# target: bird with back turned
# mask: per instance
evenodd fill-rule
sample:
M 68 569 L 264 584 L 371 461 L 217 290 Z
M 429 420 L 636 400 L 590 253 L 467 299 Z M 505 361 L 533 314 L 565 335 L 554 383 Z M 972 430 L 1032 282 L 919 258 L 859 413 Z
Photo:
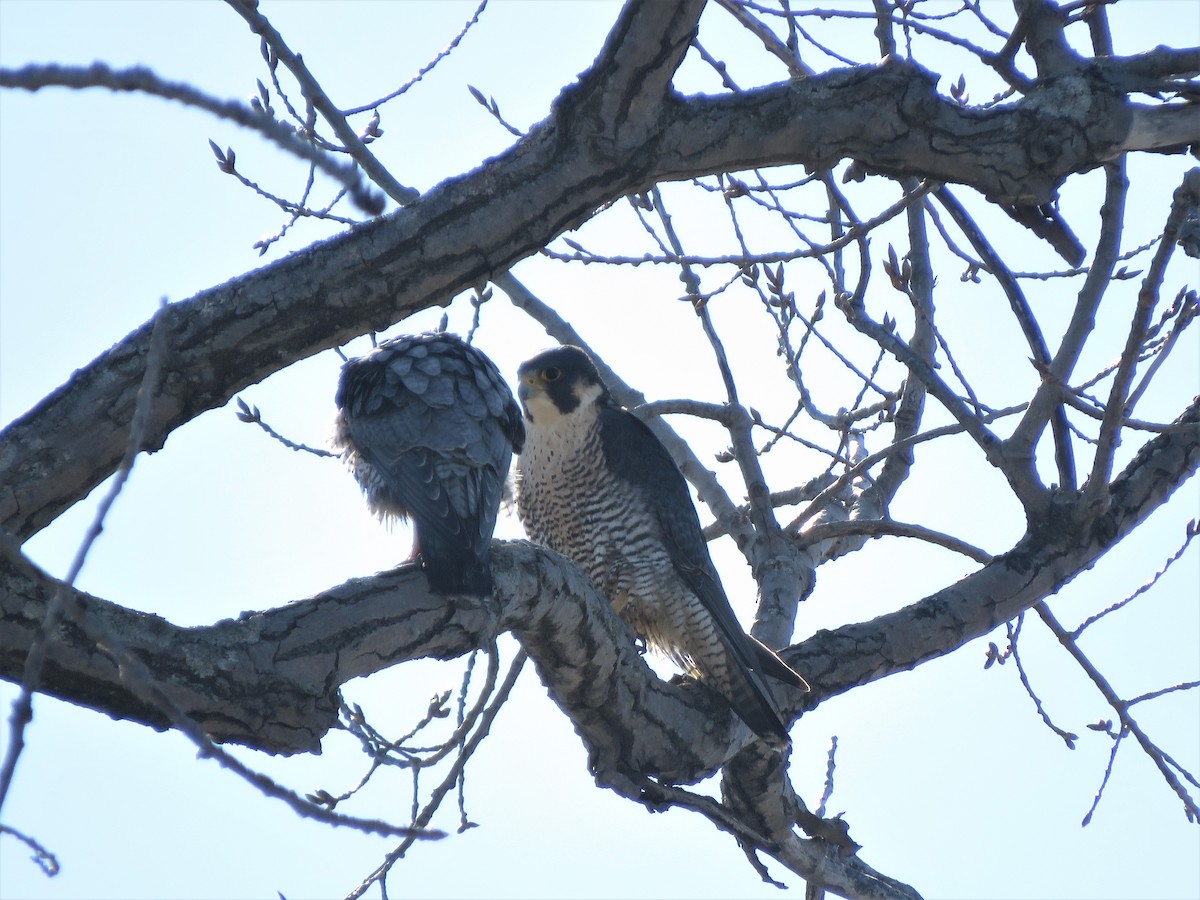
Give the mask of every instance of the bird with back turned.
M 382 519 L 412 519 L 414 528 L 413 559 L 419 556 L 432 589 L 443 594 L 489 595 L 492 585 L 488 554 L 513 452 L 520 452 L 525 436 L 520 409 L 492 360 L 454 334 L 435 332 L 395 338 L 384 342 L 363 357 L 349 360 L 343 367 L 335 398 L 338 410 L 333 441 L 361 487 L 370 509 Z

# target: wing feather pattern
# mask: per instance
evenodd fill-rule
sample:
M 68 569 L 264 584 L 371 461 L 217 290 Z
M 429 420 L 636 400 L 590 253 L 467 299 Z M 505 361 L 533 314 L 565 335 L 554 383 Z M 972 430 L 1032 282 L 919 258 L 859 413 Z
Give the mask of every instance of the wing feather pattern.
M 759 673 L 767 673 L 776 679 L 807 690 L 809 685 L 771 650 L 745 633 L 735 616 L 710 557 L 697 514 L 684 478 L 665 447 L 640 419 L 611 402 L 600 409 L 603 449 L 615 475 L 636 485 L 652 506 L 664 543 L 676 571 L 708 612 L 732 665 L 727 665 L 727 686 L 735 710 L 757 734 L 787 743 L 787 733 Z
M 492 588 L 487 555 L 513 450 L 519 450 L 525 436 L 518 406 L 492 361 L 454 335 L 437 333 L 402 337 L 385 342 L 366 356 L 346 363 L 335 399 L 340 412 L 335 440 L 364 491 L 369 507 L 382 518 L 412 518 L 419 552 L 432 587 L 440 592 L 487 594 Z

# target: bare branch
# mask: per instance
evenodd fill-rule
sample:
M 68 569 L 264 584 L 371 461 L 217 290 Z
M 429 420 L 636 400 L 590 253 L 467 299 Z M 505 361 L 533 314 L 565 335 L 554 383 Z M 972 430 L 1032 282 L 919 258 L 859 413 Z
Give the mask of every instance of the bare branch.
M 125 449 L 109 489 L 101 500 L 70 565 L 65 578 L 58 586 L 45 610 L 26 655 L 20 681 L 21 691 L 13 703 L 13 711 L 10 717 L 10 740 L 0 771 L 0 809 L 7 798 L 17 762 L 24 747 L 24 728 L 33 719 L 32 696 L 40 688 L 50 646 L 67 609 L 73 586 L 95 541 L 102 532 L 105 518 L 127 482 L 137 455 L 141 452 L 153 397 L 157 388 L 166 348 L 163 326 L 166 304 L 165 299 L 155 317 L 147 355 L 133 413 L 129 422 Z
M 821 524 L 800 533 L 797 537 L 797 544 L 802 547 L 810 546 L 828 540 L 834 540 L 848 536 L 894 536 L 916 538 L 959 553 L 985 565 L 994 558 L 991 554 L 962 540 L 923 526 L 886 519 L 855 519 L 849 521 Z
M 1128 135 L 1118 148 L 1117 153 L 1144 150 L 1155 150 L 1184 146 L 1200 142 L 1200 104 L 1193 102 L 1185 105 L 1149 106 L 1141 104 L 1131 104 L 1132 120 Z
M 1159 770 L 1166 782 L 1181 800 L 1189 819 L 1194 821 L 1200 817 L 1200 807 L 1183 786 L 1160 750 L 1150 739 L 1128 712 L 1128 703 L 1121 700 L 1106 679 L 1079 648 L 1071 633 L 1058 622 L 1044 602 L 1038 602 L 1034 608 L 1047 626 L 1090 679 L 1117 714 L 1123 726 L 1122 731 L 1127 730 L 1132 733 L 1146 754 Z
M 1031 350 L 1035 363 L 1047 368 L 1051 361 L 1050 352 L 1037 322 L 1015 278 L 978 227 L 950 191 L 944 187 L 934 194 L 960 228 L 1002 289 Z M 1076 472 L 1065 413 L 1060 406 L 1052 412 L 1052 426 L 1055 444 L 1055 455 L 1061 487 L 1068 491 L 1076 488 Z
M 210 97 L 188 84 L 163 80 L 144 66 L 115 70 L 97 61 L 86 68 L 55 65 L 29 65 L 17 70 L 0 69 L 0 87 L 14 87 L 32 91 L 51 86 L 76 88 L 101 87 L 116 91 L 133 91 L 162 97 L 189 105 L 258 132 L 286 151 L 315 165 L 346 188 L 359 208 L 372 215 L 383 211 L 382 198 L 365 185 L 356 167 L 342 165 L 311 145 L 297 138 L 295 132 L 267 114 L 233 101 L 225 101 Z
M 865 474 L 871 468 L 899 452 L 903 452 L 914 445 L 937 438 L 965 432 L 965 428 L 960 425 L 949 425 L 933 429 L 898 441 L 858 461 L 831 484 L 810 500 L 806 508 L 785 528 L 790 532 L 798 532 L 803 524 L 818 514 L 824 505 L 855 479 Z M 1003 410 L 999 410 L 985 417 L 984 422 L 989 423 L 998 419 L 1021 412 L 1027 407 L 1022 405 Z
M 1152 588 L 1173 564 L 1183 556 L 1191 542 L 1200 532 L 1200 521 L 1193 519 L 1187 524 L 1184 541 L 1176 551 L 1151 578 L 1126 597 L 1101 611 L 1089 617 L 1073 630 L 1070 634 L 1071 639 L 1077 639 L 1086 628 L 1105 616 L 1122 608 Z
M 513 630 L 537 665 L 540 676 L 591 746 L 595 764 L 614 779 L 629 766 L 681 784 L 709 774 L 751 737 L 702 687 L 662 683 L 648 670 L 611 606 L 590 588 L 581 574 L 558 557 L 524 544 L 495 544 L 492 553 L 498 593 L 495 603 L 432 596 L 420 571 L 409 567 L 350 582 L 308 600 L 207 627 L 185 629 L 88 597 L 86 603 L 158 677 L 161 687 L 217 741 L 235 741 L 282 753 L 312 750 L 337 719 L 336 685 L 411 658 L 450 658 L 488 644 L 499 631 Z M 813 692 L 785 697 L 785 707 L 795 712 L 886 674 L 905 670 L 982 635 L 1067 583 L 1156 508 L 1200 466 L 1200 437 L 1194 430 L 1165 432 L 1149 441 L 1113 485 L 1112 503 L 1100 522 L 1076 536 L 1055 523 L 1032 523 L 1032 531 L 1009 551 L 957 583 L 901 611 L 817 634 L 784 655 L 813 679 Z M 67 634 L 50 648 L 54 679 L 43 688 L 80 704 L 159 727 L 172 723 L 127 691 L 111 663 L 90 643 Z M 0 676 L 16 678 L 58 584 L 22 560 L 0 552 Z M 1200 421 L 1200 399 L 1187 412 L 1187 421 Z M 181 669 L 179 659 L 193 660 L 197 671 Z
M 413 828 L 425 829 L 448 793 L 461 779 L 466 764 L 489 732 L 496 717 L 508 698 L 527 659 L 526 655 L 522 650 L 513 659 L 503 682 L 496 692 L 494 698 L 482 712 L 477 727 L 464 744 L 450 771 L 433 792 L 423 809 L 413 817 Z M 346 900 L 357 900 L 375 883 L 385 884 L 387 876 L 396 862 L 403 858 L 414 842 L 411 836 L 386 855 L 384 861 L 356 888 L 348 894 Z
M 872 339 L 909 369 L 914 377 L 920 379 L 930 394 L 941 403 L 980 448 L 989 462 L 1005 476 L 1014 492 L 1026 507 L 1036 509 L 1044 502 L 1044 489 L 1037 483 L 1031 466 L 1024 462 L 1016 463 L 1005 450 L 1003 444 L 986 425 L 984 418 L 967 407 L 934 370 L 930 363 L 886 326 L 870 318 L 860 300 L 848 297 L 837 302 L 850 323 L 858 330 Z
M 476 9 L 450 43 L 418 70 L 418 72 L 397 89 L 386 95 L 368 103 L 353 108 L 342 110 L 343 115 L 349 116 L 373 110 L 402 95 L 419 82 L 455 50 L 470 30 L 479 20 L 487 6 L 488 0 L 481 0 Z
M 1101 210 L 1101 229 L 1092 264 L 1078 295 L 1071 320 L 1047 370 L 1061 383 L 1069 382 L 1084 345 L 1094 326 L 1096 310 L 1112 279 L 1112 273 L 1120 248 L 1128 184 L 1123 159 L 1106 166 L 1106 198 Z M 1052 383 L 1043 383 L 1035 395 L 1026 414 L 1005 443 L 1006 450 L 1013 458 L 1031 460 L 1034 448 L 1046 424 L 1060 407 L 1059 389 Z
M 825 244 L 790 250 L 754 253 L 746 249 L 738 255 L 705 256 L 685 254 L 681 252 L 636 256 L 602 255 L 590 253 L 575 245 L 577 249 L 568 254 L 546 248 L 541 252 L 543 256 L 565 262 L 598 263 L 636 267 L 645 264 L 662 264 L 710 267 L 721 265 L 735 265 L 740 268 L 814 258 L 818 259 L 860 240 L 880 225 L 895 218 L 937 186 L 928 182 L 921 182 L 918 186 L 877 215 L 866 221 L 857 222 L 835 239 Z
M 238 408 L 237 417 L 242 423 L 255 424 L 271 437 L 279 442 L 288 449 L 310 453 L 319 457 L 333 457 L 337 455 L 327 449 L 311 447 L 305 444 L 294 442 L 280 434 L 261 418 L 261 413 L 257 406 L 252 407 L 239 397 L 237 401 Z
M 1116 448 L 1119 441 L 1122 419 L 1133 411 L 1126 406 L 1133 380 L 1135 367 L 1148 331 L 1153 310 L 1157 303 L 1167 264 L 1174 249 L 1180 226 L 1189 209 L 1200 204 L 1200 169 L 1191 169 L 1177 190 L 1163 232 L 1163 236 L 1138 295 L 1137 303 L 1124 350 L 1107 401 L 1092 470 L 1084 487 L 1085 498 L 1091 503 L 1099 502 L 1106 493 Z
M 1129 732 L 1123 729 L 1113 740 L 1113 744 L 1101 783 L 1094 796 L 1092 804 L 1081 823 L 1082 826 L 1088 826 L 1101 800 L 1103 792 L 1109 781 L 1121 742 Z
M 419 196 L 419 192 L 398 182 L 368 149 L 363 141 L 346 120 L 345 116 L 333 103 L 299 56 L 292 52 L 280 34 L 259 11 L 256 0 L 227 0 L 230 6 L 249 23 L 251 31 L 260 36 L 297 80 L 305 97 L 312 106 L 330 125 L 345 149 L 372 181 L 397 203 L 403 206 L 413 203 Z
M 1042 722 L 1063 741 L 1068 749 L 1074 749 L 1079 736 L 1056 725 L 1047 712 L 1041 699 L 1034 689 L 1021 659 L 1018 647 L 1020 634 L 1024 620 L 1024 612 L 1016 620 L 1015 624 L 1011 623 L 1006 624 L 1008 639 L 1008 654 L 1012 659 L 1017 669 L 1020 681 L 1027 694 L 1033 702 L 1037 713 Z
M 44 847 L 36 840 L 9 826 L 0 823 L 0 834 L 8 834 L 25 844 L 33 853 L 32 859 L 49 878 L 58 874 L 60 870 L 60 865 L 55 855 Z
M 805 64 L 794 51 L 778 39 L 773 31 L 749 13 L 747 5 L 736 0 L 717 0 L 718 5 L 733 16 L 736 21 L 760 39 L 766 50 L 783 62 L 792 78 L 798 78 L 814 75 L 815 71 Z

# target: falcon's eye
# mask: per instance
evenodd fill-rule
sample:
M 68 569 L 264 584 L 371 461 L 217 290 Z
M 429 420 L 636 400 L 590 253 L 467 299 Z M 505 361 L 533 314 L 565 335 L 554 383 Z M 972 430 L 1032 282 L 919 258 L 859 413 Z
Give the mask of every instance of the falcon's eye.
M 548 382 L 552 382 L 558 380 L 561 375 L 561 371 L 556 367 L 548 367 L 542 370 L 542 375 L 543 379 Z

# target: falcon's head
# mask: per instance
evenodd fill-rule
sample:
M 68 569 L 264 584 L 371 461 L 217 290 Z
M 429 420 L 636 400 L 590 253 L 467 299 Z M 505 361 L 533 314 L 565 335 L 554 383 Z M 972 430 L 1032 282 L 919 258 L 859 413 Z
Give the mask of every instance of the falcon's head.
M 580 347 L 564 345 L 543 352 L 523 363 L 518 370 L 519 387 L 518 393 L 526 418 L 535 425 L 552 425 L 580 410 L 588 411 L 603 403 L 610 402 L 609 395 L 591 358 Z

